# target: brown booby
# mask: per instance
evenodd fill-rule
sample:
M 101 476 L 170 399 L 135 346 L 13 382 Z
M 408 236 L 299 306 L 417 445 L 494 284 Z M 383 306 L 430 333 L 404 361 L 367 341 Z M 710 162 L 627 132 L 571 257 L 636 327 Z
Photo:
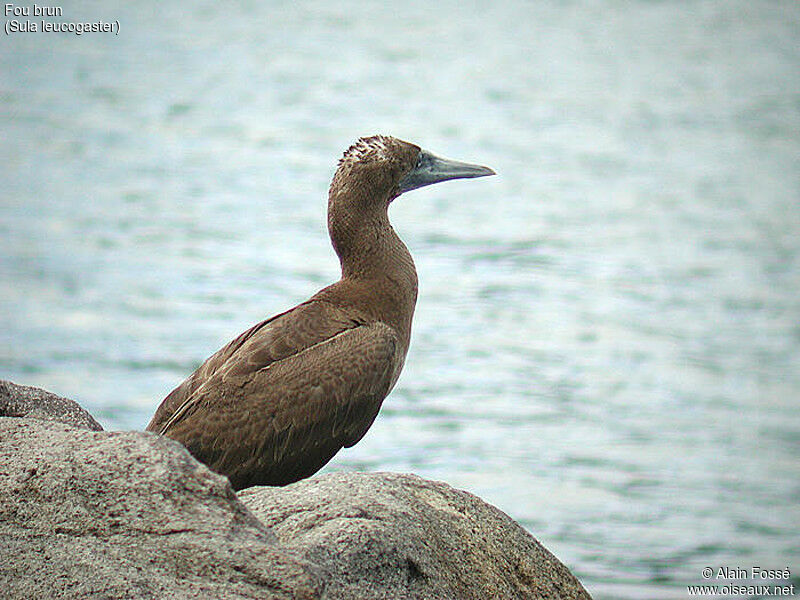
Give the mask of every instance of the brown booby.
M 375 419 L 383 401 L 397 381 L 407 352 L 419 281 L 411 255 L 390 224 L 387 211 L 390 203 L 404 192 L 446 180 L 494 175 L 493 169 L 437 157 L 415 145 L 389 136 L 378 135 L 360 139 L 343 154 L 330 186 L 328 205 L 328 231 L 341 264 L 342 278 L 295 307 L 251 327 L 214 354 L 164 399 L 146 429 L 181 442 L 194 457 L 228 478 L 235 490 L 254 485 L 285 485 L 310 476 L 324 466 L 342 447 L 351 447 L 363 437 Z

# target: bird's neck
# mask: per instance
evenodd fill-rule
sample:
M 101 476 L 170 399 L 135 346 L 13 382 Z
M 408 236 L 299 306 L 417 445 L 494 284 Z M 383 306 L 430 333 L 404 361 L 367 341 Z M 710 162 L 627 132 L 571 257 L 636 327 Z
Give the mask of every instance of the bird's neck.
M 330 236 L 335 250 L 340 260 L 342 271 L 342 284 L 359 287 L 372 298 L 372 305 L 385 314 L 375 316 L 392 322 L 401 329 L 409 332 L 417 295 L 418 283 L 416 270 L 410 252 L 391 226 L 386 209 L 354 215 L 350 213 L 340 214 L 330 211 L 328 222 Z
M 386 211 L 377 211 L 372 214 L 367 213 L 356 216 L 345 215 L 342 219 L 335 215 L 329 216 L 329 231 L 332 243 L 341 263 L 343 278 L 366 279 L 380 278 L 392 274 L 396 271 L 413 270 L 413 262 L 409 252 L 390 224 Z

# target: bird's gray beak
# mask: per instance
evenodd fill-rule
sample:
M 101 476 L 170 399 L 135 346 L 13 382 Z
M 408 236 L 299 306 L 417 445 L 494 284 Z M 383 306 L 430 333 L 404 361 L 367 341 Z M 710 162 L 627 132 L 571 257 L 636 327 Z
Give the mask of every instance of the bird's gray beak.
M 495 171 L 487 167 L 442 158 L 421 149 L 416 167 L 399 182 L 398 187 L 401 193 L 443 181 L 461 178 L 472 178 L 495 175 Z

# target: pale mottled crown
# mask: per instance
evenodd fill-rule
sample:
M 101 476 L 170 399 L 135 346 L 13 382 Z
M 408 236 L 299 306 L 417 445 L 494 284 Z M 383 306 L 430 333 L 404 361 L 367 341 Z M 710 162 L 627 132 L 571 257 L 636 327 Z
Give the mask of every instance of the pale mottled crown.
M 329 194 L 361 194 L 368 193 L 377 197 L 383 198 L 395 189 L 397 181 L 405 171 L 410 169 L 419 151 L 418 146 L 387 135 L 375 135 L 367 137 L 361 137 L 344 152 L 332 181 Z
M 366 160 L 386 160 L 390 159 L 399 141 L 389 136 L 378 135 L 367 137 L 361 137 L 345 151 L 338 164 L 339 167 L 349 165 Z

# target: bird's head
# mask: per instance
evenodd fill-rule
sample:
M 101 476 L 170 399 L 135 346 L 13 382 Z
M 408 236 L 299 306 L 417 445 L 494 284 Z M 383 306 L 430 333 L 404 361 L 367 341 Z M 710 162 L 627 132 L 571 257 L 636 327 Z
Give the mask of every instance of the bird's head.
M 330 188 L 330 200 L 347 202 L 351 207 L 363 210 L 387 208 L 389 203 L 404 192 L 451 179 L 480 177 L 496 174 L 493 170 L 482 166 L 441 158 L 411 143 L 390 136 L 377 135 L 361 138 L 346 151 L 340 160 Z

